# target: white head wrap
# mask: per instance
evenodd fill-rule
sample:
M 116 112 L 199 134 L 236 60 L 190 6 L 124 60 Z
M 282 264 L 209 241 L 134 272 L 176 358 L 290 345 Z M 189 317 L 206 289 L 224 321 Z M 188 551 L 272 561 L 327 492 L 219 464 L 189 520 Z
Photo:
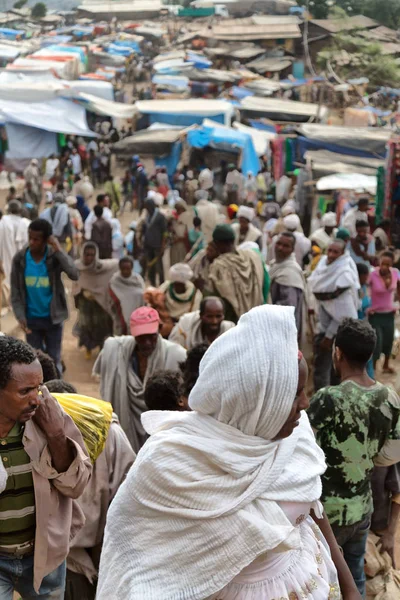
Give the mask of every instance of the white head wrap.
M 283 220 L 284 226 L 290 231 L 294 231 L 299 227 L 300 223 L 300 219 L 298 215 L 296 214 L 291 214 L 286 216 L 285 216 Z
M 255 242 L 249 241 L 245 241 L 247 242 L 244 242 L 237 247 L 238 250 L 255 250 L 259 251 L 260 250 L 259 245 Z
M 156 192 L 154 195 L 153 199 L 156 205 L 157 206 L 159 207 L 163 205 L 164 201 L 164 196 L 160 193 Z
M 288 200 L 282 207 L 281 212 L 283 217 L 284 217 L 290 214 L 294 214 L 296 211 L 296 205 L 294 200 Z
M 200 376 L 188 400 L 193 412 L 150 411 L 142 414 L 142 423 L 151 436 L 144 445 L 109 511 L 100 567 L 98 600 L 107 600 L 111 597 L 127 597 L 133 600 L 147 598 L 169 600 L 180 597 L 201 600 L 219 591 L 257 557 L 285 543 L 286 548 L 301 548 L 300 532 L 287 518 L 278 503 L 286 501 L 312 503 L 321 496 L 320 475 L 325 471 L 324 454 L 317 445 L 306 414 L 288 438 L 273 441 L 288 418 L 296 395 L 299 376 L 297 334 L 293 308 L 267 305 L 252 310 L 242 317 L 237 326 L 216 340 L 209 348 L 200 365 Z M 158 527 L 148 527 L 155 519 Z
M 157 194 L 158 193 L 153 190 L 149 190 L 147 193 L 147 199 L 150 199 L 155 201 L 155 198 Z
M 328 212 L 323 215 L 322 220 L 322 224 L 323 226 L 332 227 L 336 227 L 337 225 L 337 218 L 336 213 L 332 212 Z
M 170 268 L 169 275 L 169 280 L 175 282 L 185 283 L 191 280 L 193 276 L 193 272 L 189 265 L 185 263 L 177 263 Z
M 72 207 L 76 205 L 77 203 L 77 198 L 75 196 L 71 195 L 66 198 L 66 202 L 69 207 Z
M 238 218 L 242 217 L 246 219 L 250 222 L 255 218 L 255 211 L 253 208 L 245 206 L 241 205 L 243 206 L 240 206 L 237 212 L 237 218 Z

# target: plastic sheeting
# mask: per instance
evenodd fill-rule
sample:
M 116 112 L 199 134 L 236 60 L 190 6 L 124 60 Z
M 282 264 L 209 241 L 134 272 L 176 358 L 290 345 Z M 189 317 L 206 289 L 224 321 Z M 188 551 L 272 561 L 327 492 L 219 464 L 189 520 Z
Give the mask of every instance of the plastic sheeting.
M 179 141 L 173 144 L 171 151 L 169 155 L 165 157 L 157 156 L 154 160 L 156 166 L 162 167 L 166 167 L 168 175 L 171 177 L 173 176 L 180 160 L 182 149 L 182 143 Z
M 143 115 L 148 114 L 152 116 L 151 122 L 159 122 L 185 126 L 202 123 L 202 120 L 207 117 L 211 118 L 228 126 L 230 125 L 234 110 L 230 103 L 220 100 L 196 99 L 180 100 L 152 100 L 136 102 L 135 106 L 138 112 Z M 183 124 L 182 121 L 188 121 Z
M 47 157 L 54 153 L 58 153 L 57 140 L 57 133 L 46 131 L 23 125 L 11 123 L 6 123 L 6 129 L 9 147 L 6 153 L 6 159 L 9 160 L 40 159 Z
M 202 148 L 209 146 L 216 148 L 220 147 L 224 148 L 226 147 L 235 148 L 242 151 L 242 161 L 241 168 L 244 173 L 250 172 L 255 176 L 259 170 L 259 160 L 251 137 L 249 134 L 226 127 L 216 127 L 202 126 L 204 127 L 189 131 L 187 135 L 187 141 L 189 145 L 198 148 Z
M 311 124 L 304 124 L 297 128 L 300 135 L 307 139 L 307 147 L 304 149 L 326 149 L 340 153 L 367 157 L 371 156 L 375 158 L 385 158 L 386 154 L 386 145 L 392 134 L 391 130 L 387 130 L 380 128 L 357 128 L 334 126 Z M 308 142 L 315 142 L 312 145 Z
M 85 109 L 82 107 L 70 101 L 61 98 L 57 98 L 46 102 L 39 102 L 31 103 L 0 100 L 0 117 L 6 124 L 11 123 L 25 125 L 46 131 L 75 135 L 80 135 L 88 137 L 94 137 L 97 135 L 91 131 L 87 125 Z
M 318 191 L 339 190 L 358 190 L 365 191 L 375 196 L 377 189 L 377 176 L 369 176 L 357 173 L 342 173 L 340 174 L 336 174 L 321 178 L 316 185 Z
M 270 141 L 278 137 L 276 133 L 254 129 L 243 124 L 238 122 L 233 122 L 233 128 L 237 130 L 247 134 L 251 136 L 254 146 L 256 152 L 258 156 L 262 156 L 268 153 L 268 149 Z

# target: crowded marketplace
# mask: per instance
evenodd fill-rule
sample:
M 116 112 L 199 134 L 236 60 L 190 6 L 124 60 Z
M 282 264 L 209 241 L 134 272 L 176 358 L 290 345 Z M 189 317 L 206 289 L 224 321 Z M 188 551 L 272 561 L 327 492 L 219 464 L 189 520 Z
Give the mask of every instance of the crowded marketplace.
M 81 3 L 3 2 L 0 29 L 0 600 L 400 600 L 400 13 L 373 12 L 372 3 L 307 2 L 305 7 L 292 0 L 199 0 L 176 3 L 85 0 Z

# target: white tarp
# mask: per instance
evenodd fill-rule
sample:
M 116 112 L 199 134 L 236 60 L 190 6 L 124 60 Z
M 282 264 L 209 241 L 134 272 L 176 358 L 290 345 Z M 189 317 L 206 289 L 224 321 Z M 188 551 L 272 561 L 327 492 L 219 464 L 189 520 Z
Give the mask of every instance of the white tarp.
M 377 190 L 377 177 L 365 175 L 358 173 L 340 173 L 321 178 L 316 185 L 318 191 L 339 190 L 356 190 L 362 192 L 364 191 L 370 193 L 371 195 L 375 195 Z
M 267 154 L 270 141 L 275 139 L 279 136 L 272 132 L 259 130 L 245 125 L 239 122 L 233 122 L 233 128 L 239 131 L 249 134 L 252 138 L 254 147 L 258 156 L 262 156 Z
M 50 79 L 43 81 L 39 80 L 30 74 L 12 73 L 11 79 L 8 77 L 11 72 L 5 71 L 0 76 L 0 99 L 26 102 L 47 101 L 59 97 L 78 97 L 82 94 L 87 94 L 110 102 L 114 102 L 114 89 L 111 83 L 103 81 L 78 80 L 74 81 L 62 80 L 49 76 L 47 71 L 46 75 Z
M 89 128 L 87 124 L 85 109 L 81 106 L 71 101 L 59 98 L 45 102 L 19 102 L 0 100 L 0 119 L 6 123 L 14 123 L 21 124 L 43 130 L 74 135 L 80 135 L 90 137 L 97 136 Z
M 6 129 L 9 147 L 6 153 L 6 160 L 41 159 L 47 157 L 54 153 L 58 153 L 57 140 L 57 134 L 55 133 L 23 125 L 11 123 L 6 123 Z
M 105 100 L 89 94 L 79 93 L 78 100 L 86 109 L 99 115 L 112 117 L 114 118 L 129 119 L 133 117 L 135 113 L 135 104 L 127 104 Z
M 288 115 L 310 117 L 322 119 L 327 115 L 328 110 L 325 106 L 321 106 L 317 104 L 298 102 L 289 100 L 252 97 L 246 97 L 241 102 L 241 107 L 246 110 L 256 111 L 269 113 L 284 114 Z
M 58 76 L 64 79 L 77 79 L 79 74 L 74 67 L 78 64 L 73 61 L 59 62 L 59 61 L 24 58 L 19 57 L 14 61 L 13 66 L 19 67 L 38 68 L 41 70 L 54 70 Z
M 205 117 L 203 118 L 216 116 L 222 114 L 225 116 L 225 125 L 230 125 L 231 119 L 234 113 L 234 107 L 228 102 L 219 100 L 205 99 L 179 99 L 175 100 L 149 100 L 136 102 L 135 106 L 138 112 L 142 114 L 168 114 L 191 115 L 197 115 Z

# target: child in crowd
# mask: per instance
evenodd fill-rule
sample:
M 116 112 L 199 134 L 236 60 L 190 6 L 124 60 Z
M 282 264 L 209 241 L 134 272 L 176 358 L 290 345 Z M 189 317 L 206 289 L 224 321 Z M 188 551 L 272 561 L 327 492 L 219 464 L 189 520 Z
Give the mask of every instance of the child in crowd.
M 359 263 L 356 265 L 358 273 L 360 284 L 360 288 L 359 293 L 360 303 L 358 311 L 358 318 L 361 320 L 366 320 L 368 311 L 371 305 L 371 298 L 369 292 L 368 282 L 370 270 L 367 264 L 363 263 Z M 372 358 L 367 362 L 367 372 L 369 376 L 373 379 L 375 379 L 374 373 L 373 362 Z

